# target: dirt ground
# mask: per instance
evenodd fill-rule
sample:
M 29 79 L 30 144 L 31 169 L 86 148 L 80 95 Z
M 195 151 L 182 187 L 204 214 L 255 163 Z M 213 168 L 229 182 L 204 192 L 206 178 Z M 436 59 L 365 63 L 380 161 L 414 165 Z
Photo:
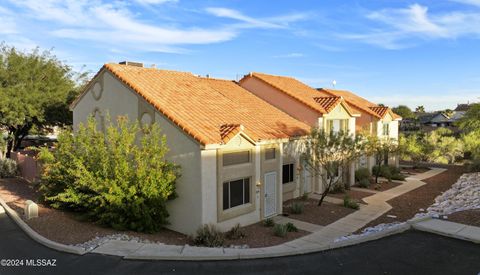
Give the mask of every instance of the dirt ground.
M 359 203 L 365 203 L 362 199 L 369 196 L 374 195 L 374 194 L 369 192 L 365 192 L 354 190 L 345 190 L 345 192 L 343 193 L 339 193 L 331 194 L 333 193 L 328 194 L 328 196 L 338 198 L 340 199 L 344 199 L 345 196 L 349 196 L 349 198 Z
M 153 234 L 141 233 L 130 231 L 120 231 L 100 226 L 92 222 L 82 221 L 73 213 L 52 209 L 38 202 L 40 194 L 35 186 L 20 178 L 13 178 L 9 179 L 0 179 L 0 196 L 6 201 L 9 206 L 21 215 L 23 214 L 23 207 L 26 200 L 31 200 L 39 204 L 39 217 L 26 221 L 29 226 L 41 235 L 51 240 L 65 244 L 77 244 L 86 242 L 96 237 L 100 237 L 119 233 L 154 242 L 158 242 L 175 245 L 192 244 L 191 238 L 185 235 L 171 230 L 165 229 L 159 232 Z M 232 244 L 237 245 L 242 245 L 246 244 L 250 247 L 260 247 L 277 245 L 308 234 L 308 232 L 300 230 L 297 232 L 289 232 L 285 238 L 274 236 L 272 227 L 264 227 L 262 223 L 259 223 L 241 228 L 246 234 L 245 238 L 237 240 L 226 240 L 226 247 Z
M 390 182 L 385 180 L 379 180 L 379 181 L 378 185 L 373 178 L 369 187 L 365 188 L 366 189 L 377 191 L 385 191 L 398 186 L 402 184 L 401 182 L 394 181 Z M 360 188 L 364 188 L 365 187 L 355 186 L 356 187 Z
M 295 199 L 284 202 L 284 206 L 283 213 L 286 213 L 290 218 L 299 220 L 319 225 L 325 226 L 356 211 L 356 210 L 348 208 L 338 205 L 326 202 L 323 202 L 321 206 L 317 206 L 319 200 L 310 199 L 304 200 L 298 199 Z M 293 214 L 291 211 L 291 205 L 296 202 L 304 203 L 304 211 L 300 214 Z
M 480 227 L 480 209 L 476 209 L 474 210 L 467 210 L 458 212 L 448 215 L 448 220 L 450 221 L 468 225 Z
M 426 209 L 432 204 L 433 204 L 436 197 L 450 188 L 462 174 L 466 172 L 465 168 L 461 166 L 448 166 L 448 170 L 430 178 L 423 180 L 427 184 L 393 199 L 387 202 L 394 208 L 389 211 L 375 220 L 366 225 L 364 228 L 374 226 L 383 223 L 400 222 L 405 221 L 411 218 L 422 209 Z M 387 217 L 390 215 L 396 216 L 396 218 Z M 360 232 L 363 228 L 357 231 Z

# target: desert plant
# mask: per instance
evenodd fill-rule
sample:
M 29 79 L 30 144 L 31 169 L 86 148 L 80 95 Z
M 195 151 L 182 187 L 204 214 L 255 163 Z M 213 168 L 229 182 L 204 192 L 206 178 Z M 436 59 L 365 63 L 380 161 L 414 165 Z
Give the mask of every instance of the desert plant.
M 242 228 L 241 229 L 240 224 L 237 223 L 234 227 L 232 227 L 227 233 L 226 231 L 226 236 L 228 239 L 235 240 L 243 238 L 247 235 L 246 234 Z
M 285 224 L 287 232 L 298 232 L 298 229 L 293 223 L 289 222 Z
M 17 164 L 14 160 L 6 158 L 0 158 L 0 178 L 8 178 L 15 177 L 18 173 L 18 169 Z
M 371 174 L 369 169 L 367 168 L 360 168 L 355 171 L 355 177 L 356 181 L 360 182 L 361 180 L 366 179 L 368 180 L 370 178 Z
M 287 233 L 287 226 L 283 224 L 275 224 L 273 228 L 273 232 L 275 236 L 281 237 L 285 237 Z
M 42 176 L 41 189 L 44 201 L 54 208 L 66 209 L 82 213 L 94 221 L 107 226 L 122 230 L 126 229 L 144 232 L 154 232 L 159 230 L 168 222 L 167 201 L 176 198 L 175 182 L 179 175 L 177 166 L 165 160 L 165 156 L 168 150 L 165 136 L 161 135 L 159 127 L 155 124 L 141 130 L 138 123 L 129 123 L 127 118 L 121 116 L 115 125 L 105 118 L 105 131 L 97 130 L 97 124 L 93 118 L 89 118 L 86 125 L 80 124 L 74 135 L 69 130 L 60 134 L 55 151 L 51 152 L 44 147 L 39 155 L 44 167 Z
M 195 236 L 193 239 L 194 244 L 198 246 L 217 247 L 222 247 L 225 241 L 225 237 L 223 233 L 212 224 L 206 224 L 197 229 Z
M 273 227 L 275 224 L 274 220 L 272 218 L 268 218 L 263 221 L 263 225 L 266 227 Z
M 337 183 L 332 186 L 330 193 L 335 194 L 344 193 L 346 189 L 345 186 L 345 185 L 342 181 L 338 181 Z
M 303 201 L 306 201 L 308 198 L 309 197 L 307 193 L 305 193 L 299 198 Z
M 364 179 L 366 178 L 362 179 L 358 182 L 358 186 L 362 188 L 368 188 L 370 185 L 370 180 L 368 179 Z
M 374 174 L 380 177 L 383 177 L 390 181 L 392 178 L 392 173 L 390 167 L 386 165 L 381 165 L 383 166 L 374 166 L 372 169 L 373 174 Z
M 344 195 L 344 201 L 343 203 L 344 207 L 354 209 L 359 209 L 359 204 L 356 202 L 352 200 L 351 199 L 347 194 L 345 197 Z
M 395 173 L 397 174 L 393 174 L 391 177 L 392 181 L 393 180 L 405 181 L 406 176 L 400 173 Z
M 295 201 L 294 203 L 293 201 L 291 208 L 291 212 L 294 214 L 299 214 L 303 213 L 304 208 L 304 204 L 303 202 L 299 202 Z

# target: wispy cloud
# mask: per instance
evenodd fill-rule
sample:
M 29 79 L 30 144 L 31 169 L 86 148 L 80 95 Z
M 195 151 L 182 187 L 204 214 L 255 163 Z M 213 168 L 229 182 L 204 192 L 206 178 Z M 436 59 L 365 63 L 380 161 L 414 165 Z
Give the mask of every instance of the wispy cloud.
M 0 7 L 0 34 L 13 34 L 18 32 L 16 24 L 14 20 L 14 16 L 12 12 L 6 8 Z
M 286 54 L 278 55 L 272 56 L 275 58 L 297 58 L 306 56 L 302 53 L 295 52 Z
M 454 2 L 462 3 L 464 4 L 478 6 L 480 7 L 480 0 L 451 0 Z
M 210 7 L 205 9 L 206 12 L 215 16 L 237 20 L 242 22 L 244 24 L 237 24 L 233 27 L 244 28 L 286 28 L 290 23 L 306 19 L 307 15 L 303 13 L 298 13 L 266 18 L 255 18 L 245 15 L 239 11 L 233 9 L 218 7 Z
M 337 37 L 345 39 L 355 40 L 389 49 L 399 49 L 412 46 L 416 44 L 415 39 L 427 40 L 440 39 L 455 39 L 467 36 L 472 37 L 480 37 L 480 11 L 453 11 L 445 13 L 430 13 L 428 7 L 417 4 L 412 4 L 408 8 L 394 9 L 385 9 L 367 14 L 366 18 L 372 21 L 376 21 L 381 26 L 368 31 L 356 33 L 338 34 Z M 470 2 L 479 2 L 471 0 Z
M 135 2 L 136 2 L 143 5 L 158 5 L 168 3 L 175 3 L 179 1 L 177 0 L 135 0 Z

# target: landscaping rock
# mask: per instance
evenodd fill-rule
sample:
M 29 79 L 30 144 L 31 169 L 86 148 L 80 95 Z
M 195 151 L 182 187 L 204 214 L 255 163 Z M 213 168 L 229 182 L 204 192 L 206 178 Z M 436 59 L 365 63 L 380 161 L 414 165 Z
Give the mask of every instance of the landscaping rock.
M 92 250 L 111 240 L 129 241 L 131 242 L 149 244 L 154 244 L 163 245 L 163 243 L 159 242 L 152 242 L 154 241 L 140 239 L 139 237 L 133 237 L 126 234 L 112 234 L 114 235 L 109 235 L 101 237 L 96 237 L 84 243 L 74 245 L 83 248 L 87 250 Z
M 402 223 L 398 222 L 393 222 L 395 223 L 390 223 L 386 224 L 384 223 L 377 225 L 373 227 L 369 227 L 362 230 L 363 231 L 359 234 L 355 234 L 344 236 L 341 237 L 334 240 L 334 242 L 339 242 L 341 241 L 353 239 L 369 235 L 378 232 L 385 230 L 394 228 L 399 227 L 405 224 L 405 222 Z
M 418 213 L 415 217 L 428 215 L 439 219 L 441 215 L 445 219 L 449 218 L 446 215 L 460 211 L 476 209 L 480 209 L 480 173 L 466 173 L 459 178 L 456 183 L 452 185 L 450 189 L 435 198 L 435 202 L 423 213 Z

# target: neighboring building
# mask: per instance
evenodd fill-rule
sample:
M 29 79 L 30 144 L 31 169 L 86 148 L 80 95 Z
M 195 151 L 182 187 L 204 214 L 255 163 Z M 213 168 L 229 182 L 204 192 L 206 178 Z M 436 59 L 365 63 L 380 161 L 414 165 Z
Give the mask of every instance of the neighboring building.
M 361 114 L 361 116 L 356 118 L 356 132 L 365 132 L 382 138 L 389 137 L 387 138 L 398 140 L 399 136 L 398 135 L 399 123 L 402 119 L 399 115 L 395 114 L 392 109 L 386 106 L 380 106 L 365 99 L 349 91 L 320 88 L 318 90 L 326 95 L 340 96 L 344 98 L 350 107 L 352 109 L 356 112 Z M 357 167 L 367 167 L 371 169 L 375 164 L 375 159 L 372 157 L 368 159 L 363 156 L 357 163 Z M 388 164 L 398 166 L 399 164 L 399 156 L 392 156 L 387 160 Z
M 355 120 L 361 115 L 350 108 L 346 101 L 341 96 L 331 95 L 327 95 L 293 78 L 289 77 L 271 75 L 260 73 L 250 73 L 242 78 L 239 82 L 240 85 L 254 94 L 295 118 L 311 126 L 328 131 L 338 131 L 342 130 L 355 134 Z M 301 168 L 302 174 L 299 181 L 286 184 L 285 189 L 291 190 L 290 194 L 285 194 L 283 198 L 289 198 L 294 197 L 301 193 L 306 189 L 319 193 L 323 193 L 323 185 L 321 177 L 317 175 L 311 175 L 307 169 L 303 169 L 304 165 L 297 159 L 295 166 Z M 344 177 L 344 181 L 350 184 L 354 184 L 354 165 L 352 165 L 339 174 Z
M 289 188 L 298 181 L 297 172 L 298 155 L 287 155 L 283 148 L 294 142 L 294 138 L 309 134 L 310 126 L 295 119 L 291 116 L 269 104 L 232 81 L 213 79 L 196 76 L 190 73 L 161 70 L 153 68 L 144 68 L 141 64 L 124 63 L 122 64 L 106 64 L 89 83 L 84 92 L 72 105 L 74 127 L 87 120 L 88 115 L 94 115 L 100 122 L 107 113 L 113 118 L 126 115 L 131 119 L 139 120 L 143 124 L 158 123 L 166 137 L 169 150 L 167 159 L 181 166 L 181 175 L 176 184 L 178 197 L 167 205 L 170 216 L 170 229 L 187 234 L 192 234 L 202 224 L 216 224 L 221 230 L 226 230 L 238 223 L 245 225 L 254 223 L 268 217 L 282 213 L 282 202 L 288 197 L 299 196 L 299 192 L 293 194 Z M 343 116 L 350 118 L 345 109 L 339 110 Z M 307 192 L 306 188 L 301 192 Z

